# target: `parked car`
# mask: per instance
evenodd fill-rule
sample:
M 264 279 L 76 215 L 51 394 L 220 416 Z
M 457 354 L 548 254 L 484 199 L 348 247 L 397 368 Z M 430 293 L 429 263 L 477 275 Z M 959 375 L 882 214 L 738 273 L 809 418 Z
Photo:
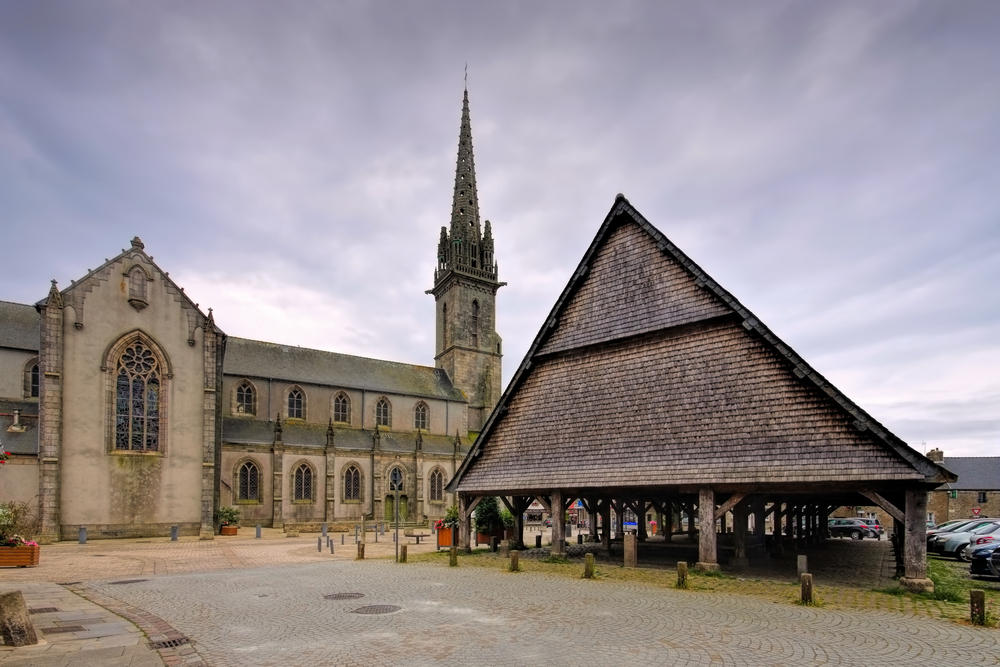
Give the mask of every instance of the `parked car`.
M 992 555 L 1000 546 L 1000 540 L 995 542 L 986 544 L 972 548 L 970 556 L 970 575 L 977 576 L 1000 577 L 1000 562 L 995 572 L 990 566 L 990 560 Z
M 971 555 L 973 550 L 978 547 L 992 543 L 1000 543 L 1000 521 L 994 521 L 992 524 L 988 524 L 973 531 L 966 543 L 955 551 L 955 556 L 967 562 L 971 560 Z
M 964 519 L 960 520 L 954 520 L 942 523 L 939 526 L 932 530 L 927 531 L 927 537 L 928 549 L 930 549 L 931 545 L 935 538 L 943 533 L 951 532 L 962 528 L 977 521 L 976 519 Z
M 932 539 L 929 545 L 929 550 L 944 555 L 955 555 L 956 550 L 968 543 L 970 537 L 976 530 L 990 525 L 996 523 L 997 519 L 981 519 L 961 526 L 956 530 L 939 533 Z
M 868 525 L 871 530 L 876 533 L 876 538 L 880 540 L 884 531 L 878 519 L 876 518 L 860 518 L 858 519 Z
M 860 540 L 866 537 L 878 538 L 878 533 L 862 520 L 854 518 L 834 518 L 829 520 L 828 525 L 829 533 L 831 537 L 849 537 L 855 540 Z

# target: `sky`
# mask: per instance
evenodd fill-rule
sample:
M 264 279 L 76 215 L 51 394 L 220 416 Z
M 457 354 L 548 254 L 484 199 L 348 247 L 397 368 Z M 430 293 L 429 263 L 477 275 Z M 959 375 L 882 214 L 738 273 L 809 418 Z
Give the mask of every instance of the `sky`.
M 562 2 L 205 2 L 0 0 L 0 299 L 30 304 L 46 296 L 51 278 L 64 287 L 141 237 L 149 254 L 230 335 L 426 365 L 434 364 L 433 270 L 440 227 L 449 221 L 466 64 L 481 215 L 493 223 L 502 287 L 496 305 L 506 385 L 619 193 L 844 393 L 920 452 L 938 446 L 949 456 L 1000 456 L 1000 8 L 997 2 Z

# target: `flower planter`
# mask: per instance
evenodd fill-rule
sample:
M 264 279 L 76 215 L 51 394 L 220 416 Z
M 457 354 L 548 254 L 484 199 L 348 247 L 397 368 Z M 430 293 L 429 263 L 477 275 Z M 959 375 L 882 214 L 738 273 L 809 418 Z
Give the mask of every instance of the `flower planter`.
M 238 525 L 223 525 L 220 529 L 220 535 L 232 536 L 238 534 Z
M 38 565 L 40 556 L 40 546 L 36 545 L 22 545 L 18 546 L 0 546 L 0 567 L 34 567 Z
M 455 545 L 455 536 L 457 533 L 457 529 L 450 527 L 442 527 L 437 530 L 437 548 L 450 547 Z

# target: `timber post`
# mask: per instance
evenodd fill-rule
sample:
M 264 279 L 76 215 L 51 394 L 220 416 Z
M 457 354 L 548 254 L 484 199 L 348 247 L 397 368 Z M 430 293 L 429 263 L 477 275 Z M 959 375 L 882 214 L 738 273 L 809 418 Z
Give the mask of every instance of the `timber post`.
M 927 576 L 926 553 L 926 523 L 927 491 L 918 488 L 905 490 L 905 524 L 903 534 L 903 560 L 904 576 L 899 580 L 902 587 L 913 592 L 933 592 L 934 584 Z
M 563 508 L 563 495 L 561 490 L 552 490 L 550 499 L 552 522 L 551 549 L 552 556 L 561 556 L 565 554 L 565 511 Z
M 699 533 L 699 559 L 696 565 L 696 569 L 704 571 L 719 570 L 717 559 L 717 539 L 715 527 L 715 497 L 714 490 L 710 487 L 702 487 L 699 491 L 699 497 L 698 508 L 700 528 Z
M 747 553 L 748 511 L 748 505 L 747 501 L 742 501 L 732 508 L 733 520 L 733 543 L 735 548 L 734 553 L 733 566 L 740 568 L 746 568 L 749 564 Z

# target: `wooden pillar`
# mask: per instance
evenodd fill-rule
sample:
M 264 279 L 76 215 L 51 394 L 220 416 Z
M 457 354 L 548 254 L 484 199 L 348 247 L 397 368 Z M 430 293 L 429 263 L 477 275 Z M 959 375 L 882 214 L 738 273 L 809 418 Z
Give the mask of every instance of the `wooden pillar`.
M 747 551 L 748 513 L 748 503 L 744 500 L 732 508 L 733 524 L 734 564 L 739 567 L 744 567 L 748 565 Z
M 782 510 L 782 504 L 777 501 L 773 503 L 772 528 L 772 552 L 776 555 L 782 555 L 784 551 L 783 546 L 781 527 L 781 521 L 783 517 Z
M 613 501 L 613 507 L 615 511 L 615 538 L 618 539 L 622 538 L 624 534 L 624 516 L 625 508 L 624 503 L 620 500 Z
M 702 570 L 718 570 L 716 540 L 715 499 L 714 490 L 709 487 L 704 487 L 699 490 L 699 499 L 698 506 L 700 530 L 699 535 L 699 560 L 696 564 L 696 568 Z
M 561 555 L 565 554 L 565 511 L 563 507 L 563 494 L 561 490 L 553 490 L 551 494 L 552 536 L 551 555 Z
M 469 498 L 463 494 L 459 494 L 459 536 L 458 546 L 467 552 L 471 552 L 471 532 L 469 502 Z
M 596 543 L 598 540 L 598 518 L 599 514 L 598 501 L 596 498 L 591 498 L 588 503 L 588 517 L 590 541 Z
M 786 503 L 785 510 L 785 537 L 790 540 L 794 534 L 794 522 L 795 506 L 790 503 Z
M 694 503 L 688 503 L 686 506 L 686 510 L 688 519 L 687 532 L 689 537 L 693 542 L 696 532 L 694 521 L 695 508 Z M 714 493 L 713 498 L 714 500 Z
M 824 543 L 829 537 L 829 515 L 831 510 L 829 506 L 824 504 L 821 508 L 819 518 L 819 540 Z
M 611 521 L 611 503 L 610 499 L 603 499 L 601 503 L 600 511 L 602 523 L 602 529 L 601 538 L 602 546 L 605 550 L 610 551 Z
M 646 541 L 647 537 L 648 537 L 646 525 L 646 519 L 647 505 L 645 501 L 640 499 L 637 503 L 636 506 L 639 511 L 637 517 L 637 537 L 638 541 L 642 542 Z
M 905 493 L 905 524 L 903 536 L 903 543 L 904 575 L 900 580 L 901 585 L 911 591 L 926 592 L 934 591 L 934 584 L 926 575 L 926 521 L 927 491 L 919 489 L 908 489 Z
M 520 499 L 516 497 L 512 497 L 512 504 L 516 510 L 521 510 L 515 512 L 515 534 L 513 537 L 513 544 L 516 549 L 524 549 L 524 543 L 523 537 L 524 529 L 524 511 L 520 509 L 522 506 Z
M 727 517 L 729 513 L 728 512 L 721 515 L 720 520 L 720 534 L 727 534 Z
M 754 534 L 757 538 L 754 542 L 762 544 L 765 533 L 765 521 L 764 500 L 762 496 L 755 496 L 752 503 L 754 518 Z

